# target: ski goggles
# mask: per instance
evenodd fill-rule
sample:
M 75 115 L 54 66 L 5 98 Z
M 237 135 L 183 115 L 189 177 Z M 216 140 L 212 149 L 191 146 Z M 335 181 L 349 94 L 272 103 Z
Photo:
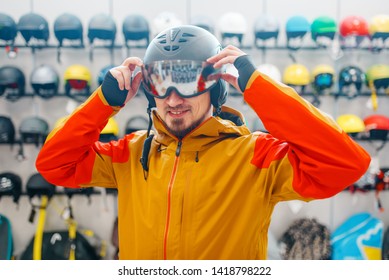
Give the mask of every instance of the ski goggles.
M 142 85 L 146 93 L 151 96 L 162 99 L 167 97 L 173 90 L 180 96 L 186 98 L 197 96 L 208 91 L 218 83 L 222 73 L 222 68 L 217 69 L 213 67 L 213 65 L 203 61 L 183 60 L 168 60 L 166 61 L 158 61 L 142 66 L 142 72 L 143 76 Z

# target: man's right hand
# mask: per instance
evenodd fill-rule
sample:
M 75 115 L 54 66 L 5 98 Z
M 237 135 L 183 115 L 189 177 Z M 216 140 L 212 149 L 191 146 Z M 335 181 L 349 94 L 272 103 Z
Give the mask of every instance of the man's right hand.
M 140 67 L 143 65 L 143 61 L 137 57 L 129 57 L 119 66 L 110 69 L 106 75 L 102 84 L 102 91 L 109 105 L 114 106 L 122 106 L 135 96 L 137 92 L 140 85 L 142 79 L 142 75 L 141 70 L 133 76 L 136 66 Z

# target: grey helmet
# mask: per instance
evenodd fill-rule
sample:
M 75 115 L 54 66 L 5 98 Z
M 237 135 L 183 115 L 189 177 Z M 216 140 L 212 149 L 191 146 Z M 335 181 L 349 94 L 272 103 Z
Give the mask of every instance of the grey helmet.
M 34 13 L 27 13 L 20 18 L 18 24 L 18 29 L 21 34 L 25 40 L 27 45 L 29 45 L 31 39 L 34 38 L 38 40 L 43 40 L 47 44 L 48 39 L 50 34 L 48 22 L 44 17 L 38 14 Z
M 15 66 L 10 65 L 6 66 L 0 67 L 0 96 L 4 94 L 6 99 L 10 101 L 17 101 L 21 97 L 25 95 L 25 76 L 22 70 Z
M 210 57 L 217 54 L 221 51 L 221 45 L 215 36 L 203 28 L 192 25 L 184 25 L 166 29 L 158 34 L 151 42 L 146 50 L 143 61 L 144 61 L 144 65 L 157 61 L 176 60 L 186 60 L 205 61 Z M 210 89 L 211 99 L 211 103 L 218 113 L 220 110 L 222 105 L 226 102 L 227 96 L 227 89 L 226 82 L 220 79 L 217 85 Z M 149 108 L 155 107 L 155 99 L 145 94 L 149 102 Z
M 211 33 L 214 34 L 215 24 L 212 18 L 204 15 L 197 15 L 192 18 L 191 19 L 190 24 L 193 25 L 201 27 L 205 29 Z
M 146 47 L 149 43 L 150 31 L 149 24 L 147 20 L 143 15 L 137 14 L 131 14 L 127 16 L 126 16 L 123 22 L 122 26 L 122 30 L 125 41 L 126 46 L 129 47 L 128 42 L 129 41 L 135 41 L 146 40 Z
M 0 13 L 0 40 L 3 40 L 11 43 L 11 46 L 14 42 L 15 38 L 17 35 L 17 27 L 16 23 L 12 17 L 6 14 L 2 13 Z
M 38 146 L 41 144 L 43 144 L 48 134 L 49 130 L 49 126 L 47 122 L 43 119 L 39 117 L 29 117 L 24 119 L 23 119 L 19 127 L 19 132 L 21 136 L 21 139 L 23 143 L 32 143 Z
M 13 122 L 11 118 L 7 116 L 1 115 L 0 118 L 0 143 L 4 143 L 13 144 L 15 141 L 15 128 Z
M 50 98 L 58 93 L 59 81 L 59 75 L 53 67 L 49 65 L 40 65 L 34 69 L 31 75 L 30 82 L 31 80 L 31 85 L 34 91 L 34 93 L 43 98 Z

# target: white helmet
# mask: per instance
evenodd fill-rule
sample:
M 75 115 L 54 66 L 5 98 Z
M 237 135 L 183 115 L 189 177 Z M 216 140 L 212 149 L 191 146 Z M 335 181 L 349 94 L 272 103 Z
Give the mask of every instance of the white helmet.
M 231 38 L 235 37 L 238 39 L 240 46 L 242 43 L 243 35 L 246 33 L 247 29 L 247 23 L 246 19 L 242 14 L 234 12 L 229 12 L 222 15 L 222 16 L 219 20 L 219 29 L 221 33 L 223 41 L 226 38 Z
M 173 27 L 178 26 L 182 24 L 182 22 L 177 16 L 175 13 L 164 11 L 159 14 L 154 18 L 153 22 L 155 30 L 155 33 L 158 34 L 164 30 Z
M 280 82 L 282 81 L 282 76 L 281 72 L 275 65 L 267 63 L 266 63 L 259 65 L 257 68 L 260 72 L 268 76 L 274 80 Z

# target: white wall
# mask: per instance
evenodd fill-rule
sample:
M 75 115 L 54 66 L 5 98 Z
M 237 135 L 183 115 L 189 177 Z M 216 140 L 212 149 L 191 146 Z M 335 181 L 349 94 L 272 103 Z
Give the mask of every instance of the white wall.
M 389 13 L 389 7 L 385 0 L 331 0 L 323 1 L 301 0 L 267 0 L 258 1 L 246 0 L 234 1 L 230 0 L 218 1 L 200 0 L 186 1 L 166 0 L 162 1 L 152 0 L 135 1 L 123 0 L 102 1 L 80 0 L 23 0 L 7 1 L 1 0 L 0 11 L 10 15 L 17 21 L 19 17 L 32 10 L 42 15 L 49 21 L 51 32 L 49 44 L 56 45 L 56 40 L 52 29 L 55 18 L 64 12 L 69 12 L 78 16 L 83 20 L 86 49 L 62 49 L 62 63 L 56 62 L 56 48 L 37 50 L 34 55 L 29 48 L 20 48 L 17 58 L 13 59 L 8 58 L 4 49 L 0 49 L 0 65 L 14 65 L 23 69 L 27 79 L 27 91 L 31 92 L 29 81 L 29 73 L 38 65 L 45 63 L 53 65 L 62 76 L 68 65 L 75 63 L 83 64 L 91 70 L 93 77 L 92 88 L 97 87 L 97 76 L 101 68 L 112 62 L 118 64 L 126 57 L 125 49 L 116 49 L 112 58 L 106 49 L 97 49 L 94 53 L 94 60 L 90 62 L 86 30 L 89 18 L 98 13 L 105 12 L 112 14 L 118 27 L 116 45 L 123 44 L 121 25 L 125 16 L 131 13 L 141 13 L 150 21 L 152 30 L 155 30 L 152 21 L 162 10 L 176 13 L 183 23 L 188 23 L 191 17 L 199 14 L 210 16 L 215 20 L 217 37 L 219 36 L 217 22 L 221 15 L 230 11 L 240 12 L 246 17 L 249 30 L 244 39 L 244 46 L 253 46 L 253 34 L 252 27 L 259 14 L 266 11 L 280 19 L 281 27 L 279 45 L 285 45 L 285 35 L 282 29 L 287 19 L 291 16 L 298 14 L 305 15 L 310 21 L 321 15 L 332 16 L 338 20 L 347 15 L 356 14 L 369 19 L 376 14 Z M 389 225 L 389 216 L 387 212 L 380 213 L 376 212 L 374 193 L 351 195 L 345 191 L 331 199 L 304 204 L 295 202 L 279 204 L 274 213 L 271 230 L 278 239 L 291 222 L 297 218 L 307 216 L 316 218 L 333 229 L 352 213 L 363 211 L 368 211 L 383 219 L 385 225 Z M 17 128 L 22 119 L 29 116 L 38 115 L 46 119 L 52 127 L 57 119 L 73 110 L 79 104 L 62 96 L 49 100 L 35 98 L 23 98 L 16 102 L 10 102 L 0 97 L 0 114 L 11 116 Z M 81 226 L 92 229 L 103 238 L 110 242 L 110 236 L 115 215 L 115 202 L 113 196 L 94 195 L 90 205 L 84 196 L 74 198 L 75 217 Z M 332 65 L 337 69 L 352 62 L 364 68 L 376 63 L 389 63 L 388 50 L 377 55 L 364 51 L 347 52 L 337 60 L 333 60 L 327 51 L 298 50 L 295 56 L 297 61 L 304 64 L 310 69 L 321 62 Z M 27 222 L 30 207 L 27 197 L 23 196 L 18 208 L 7 197 L 0 200 L 0 212 L 10 218 L 14 229 L 15 254 L 21 253 L 34 233 L 35 225 Z M 347 113 L 354 113 L 362 118 L 373 113 L 387 114 L 389 106 L 389 97 L 380 97 L 377 113 L 366 106 L 368 98 L 363 96 L 353 100 L 341 98 L 335 102 L 334 97 L 327 96 L 322 99 L 321 109 L 335 117 Z M 17 146 L 12 151 L 8 146 L 0 145 L 0 171 L 11 171 L 21 175 L 24 183 L 35 170 L 34 163 L 38 149 L 32 145 L 25 147 L 26 160 L 22 161 L 16 160 Z M 265 57 L 262 52 L 254 48 L 246 49 L 258 65 L 264 61 L 272 63 L 283 69 L 292 62 L 286 50 L 268 50 Z M 56 196 L 50 205 L 46 229 L 66 228 L 58 213 L 67 204 L 63 196 Z M 147 102 L 142 95 L 121 111 L 118 117 L 120 128 L 124 129 L 125 123 L 129 117 L 135 114 L 146 114 L 145 110 Z M 238 97 L 229 97 L 228 104 L 241 110 L 251 125 L 256 115 Z M 379 156 L 382 166 L 389 166 L 388 147 L 384 147 Z M 389 205 L 389 196 L 387 191 L 380 196 L 385 207 Z M 143 57 L 144 49 L 132 49 L 130 55 Z M 366 141 L 362 145 L 373 155 L 374 149 Z M 16 44 L 23 45 L 23 39 L 19 33 Z M 309 35 L 305 39 L 306 45 L 312 45 Z M 108 258 L 113 255 L 110 247 Z

